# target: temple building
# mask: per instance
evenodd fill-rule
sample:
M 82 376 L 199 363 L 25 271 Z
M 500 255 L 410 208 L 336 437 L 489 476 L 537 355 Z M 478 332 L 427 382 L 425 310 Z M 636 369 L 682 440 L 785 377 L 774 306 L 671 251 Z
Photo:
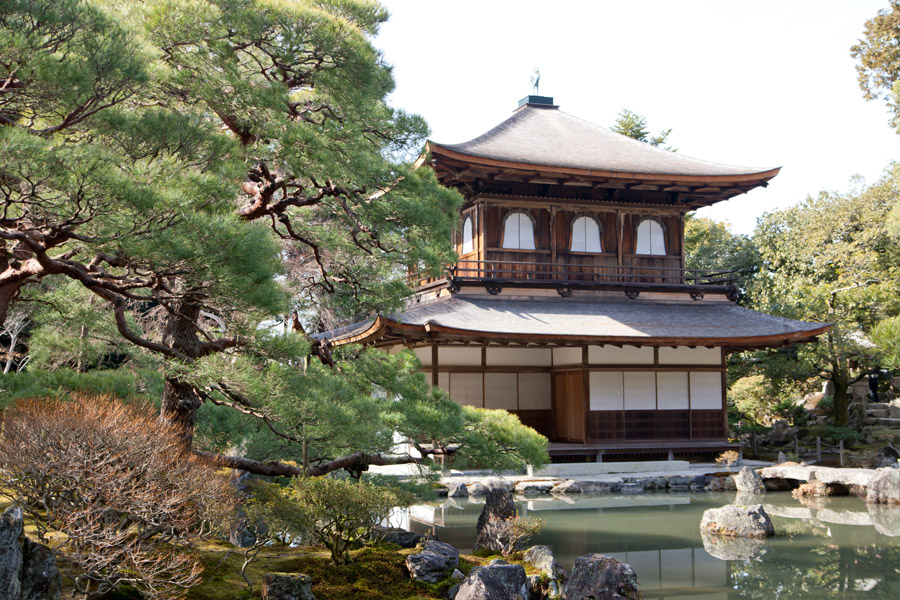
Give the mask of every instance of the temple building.
M 465 198 L 455 243 L 459 259 L 442 278 L 422 280 L 403 313 L 381 315 L 327 334 L 332 344 L 367 343 L 392 352 L 410 347 L 433 382 L 461 404 L 509 411 L 550 439 L 553 460 L 606 460 L 629 457 L 697 457 L 728 449 L 725 395 L 727 353 L 738 350 L 775 347 L 814 340 L 831 326 L 774 317 L 737 306 L 739 272 L 685 269 L 684 222 L 686 213 L 767 185 L 780 169 L 743 168 L 699 160 L 659 149 L 564 113 L 545 96 L 526 96 L 511 117 L 478 138 L 459 144 L 427 143 L 439 181 L 460 191 Z

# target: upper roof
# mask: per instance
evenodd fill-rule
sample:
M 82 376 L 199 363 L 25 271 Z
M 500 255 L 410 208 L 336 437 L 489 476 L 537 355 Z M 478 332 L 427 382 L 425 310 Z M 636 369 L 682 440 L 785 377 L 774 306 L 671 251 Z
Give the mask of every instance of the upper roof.
M 618 173 L 705 177 L 775 176 L 780 168 L 757 168 L 734 166 L 696 159 L 652 146 L 571 115 L 554 107 L 525 104 L 516 110 L 511 117 L 484 134 L 464 143 L 454 144 L 428 143 L 433 151 L 446 150 L 471 157 L 536 165 Z
M 829 324 L 803 322 L 764 314 L 740 307 L 730 302 L 698 301 L 622 300 L 548 297 L 510 298 L 456 294 L 392 315 L 378 317 L 321 335 L 334 343 L 373 342 L 383 337 L 461 340 L 494 340 L 500 342 L 522 341 L 560 344 L 573 343 L 624 343 L 654 345 L 700 345 L 748 348 L 767 347 L 811 340 L 831 328 Z

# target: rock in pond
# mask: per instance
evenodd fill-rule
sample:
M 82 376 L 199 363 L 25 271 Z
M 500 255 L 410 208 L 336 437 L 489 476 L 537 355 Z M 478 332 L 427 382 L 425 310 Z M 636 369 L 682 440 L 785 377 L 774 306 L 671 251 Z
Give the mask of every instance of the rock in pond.
M 48 547 L 25 538 L 23 545 L 23 564 L 21 576 L 21 593 L 20 600 L 59 600 L 61 592 L 61 575 L 56 563 L 54 554 Z
M 490 488 L 482 483 L 478 482 L 467 484 L 469 496 L 484 496 L 488 493 Z
M 720 535 L 740 537 L 761 538 L 774 536 L 774 530 L 771 519 L 760 504 L 747 506 L 727 505 L 723 507 L 704 511 L 700 526 L 701 530 Z
M 409 555 L 406 560 L 406 565 L 409 570 L 412 579 L 430 583 L 434 583 L 444 578 L 455 570 L 459 563 L 459 552 L 451 545 L 434 540 L 428 540 L 425 544 L 422 551 L 416 554 Z
M 462 482 L 458 482 L 454 483 L 450 483 L 448 486 L 448 497 L 454 498 L 457 497 L 468 497 L 469 493 L 466 484 Z
M 262 587 L 262 600 L 316 600 L 311 590 L 311 580 L 307 575 L 301 574 L 273 573 L 269 573 L 264 576 Z
M 758 538 L 749 538 L 717 535 L 701 530 L 701 536 L 705 551 L 712 556 L 724 560 L 757 560 L 766 553 L 767 547 L 765 540 Z
M 412 532 L 401 528 L 385 527 L 376 527 L 373 536 L 377 541 L 388 543 L 396 544 L 403 548 L 413 548 L 423 542 L 426 536 L 422 533 Z
M 563 590 L 562 597 L 566 600 L 639 600 L 641 596 L 636 575 L 632 567 L 626 563 L 622 563 L 615 559 L 594 553 L 582 556 L 576 559 L 572 572 Z
M 576 480 L 569 479 L 555 485 L 550 491 L 554 494 L 568 494 L 583 493 L 582 485 Z
M 515 485 L 515 493 L 524 495 L 549 493 L 554 488 L 558 481 L 548 480 L 535 480 L 533 481 L 522 481 Z
M 473 550 L 485 549 L 495 552 L 502 552 L 505 548 L 508 538 L 507 528 L 505 521 L 517 515 L 511 494 L 506 488 L 496 487 L 489 491 L 483 508 L 476 525 L 476 538 Z
M 748 467 L 743 467 L 734 477 L 735 485 L 738 492 L 754 494 L 764 494 L 766 490 L 761 476 L 754 470 Z
M 885 467 L 877 470 L 875 474 L 868 483 L 866 495 L 866 502 L 874 504 L 900 504 L 900 470 L 889 467 Z

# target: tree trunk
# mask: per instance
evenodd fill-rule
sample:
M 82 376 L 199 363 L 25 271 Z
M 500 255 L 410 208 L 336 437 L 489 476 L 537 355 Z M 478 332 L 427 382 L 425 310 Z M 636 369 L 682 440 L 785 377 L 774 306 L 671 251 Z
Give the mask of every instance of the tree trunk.
M 185 445 L 189 448 L 192 442 L 196 414 L 201 402 L 191 385 L 175 377 L 167 377 L 162 395 L 160 419 L 181 427 L 183 431 Z M 201 343 L 197 336 L 197 324 L 200 314 L 200 305 L 183 300 L 175 306 L 175 314 L 170 313 L 167 318 L 163 339 L 163 343 L 191 358 L 197 358 L 200 354 Z
M 846 381 L 833 381 L 834 385 L 833 408 L 834 420 L 836 426 L 847 426 L 849 422 L 849 398 L 847 393 L 849 385 Z
M 5 323 L 9 308 L 13 300 L 24 283 L 24 279 L 20 281 L 13 281 L 0 285 L 0 327 L 2 327 Z

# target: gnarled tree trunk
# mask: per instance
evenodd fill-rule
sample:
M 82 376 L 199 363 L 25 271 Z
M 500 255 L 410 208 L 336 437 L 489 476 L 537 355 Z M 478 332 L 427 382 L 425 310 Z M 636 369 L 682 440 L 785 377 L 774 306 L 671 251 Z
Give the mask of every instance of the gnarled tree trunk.
M 197 411 L 201 402 L 192 386 L 176 377 L 166 377 L 161 403 L 160 419 L 173 423 L 183 428 L 185 446 L 191 446 Z M 185 299 L 175 304 L 174 312 L 168 315 L 163 339 L 163 343 L 190 358 L 199 358 L 202 345 L 198 336 L 198 321 L 200 317 L 200 305 Z

